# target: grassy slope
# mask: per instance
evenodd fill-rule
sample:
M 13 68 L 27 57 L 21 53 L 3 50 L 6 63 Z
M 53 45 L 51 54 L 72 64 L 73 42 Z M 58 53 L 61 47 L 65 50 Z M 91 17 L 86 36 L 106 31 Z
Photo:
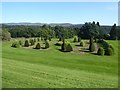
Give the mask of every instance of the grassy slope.
M 3 79 L 3 87 L 42 87 L 40 88 L 46 87 L 44 88 L 50 87 L 54 88 L 55 87 L 71 87 L 90 88 L 100 87 L 102 88 L 113 87 L 117 87 L 118 79 L 118 57 L 117 52 L 118 54 L 118 48 L 117 50 L 118 45 L 117 41 L 107 41 L 110 43 L 114 46 L 115 50 L 116 51 L 114 56 L 99 56 L 91 54 L 81 54 L 64 53 L 57 50 L 61 47 L 55 46 L 51 42 L 51 48 L 48 50 L 37 50 L 20 48 L 16 49 L 17 48 L 12 48 L 10 47 L 11 43 L 9 42 L 4 42 L 3 45 Z M 74 44 L 73 45 L 75 48 Z

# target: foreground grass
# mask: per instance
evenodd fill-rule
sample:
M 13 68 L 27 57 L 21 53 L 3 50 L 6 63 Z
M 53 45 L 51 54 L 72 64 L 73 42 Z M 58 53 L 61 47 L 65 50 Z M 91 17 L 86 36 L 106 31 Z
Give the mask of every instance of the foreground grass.
M 16 88 L 14 87 L 24 88 L 28 87 L 29 88 L 55 88 L 66 88 L 70 87 L 81 88 L 116 88 L 118 85 L 118 54 L 117 56 L 118 50 L 118 45 L 117 41 L 107 41 L 111 44 L 112 44 L 116 51 L 114 56 L 101 56 L 90 54 L 82 54 L 64 53 L 57 50 L 61 47 L 54 45 L 56 41 L 55 40 L 51 42 L 51 46 L 50 49 L 46 50 L 39 50 L 20 48 L 14 48 L 10 47 L 11 43 L 12 42 L 3 42 L 3 57 L 2 55 L 3 63 L 3 79 L 2 77 L 3 83 L 3 87 L 6 88 Z M 73 47 L 75 47 L 75 44 L 72 44 Z

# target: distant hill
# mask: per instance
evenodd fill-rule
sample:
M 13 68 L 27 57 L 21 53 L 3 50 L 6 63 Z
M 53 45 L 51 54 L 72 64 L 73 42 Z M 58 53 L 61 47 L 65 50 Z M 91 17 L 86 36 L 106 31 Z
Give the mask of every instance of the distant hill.
M 11 26 L 19 25 L 32 26 L 30 25 L 35 26 L 43 26 L 44 24 L 49 25 L 52 27 L 58 26 L 69 27 L 81 27 L 82 25 L 83 24 L 78 24 L 64 23 L 49 23 L 51 24 L 43 23 L 31 23 L 24 22 L 20 23 L 2 23 L 5 25 L 11 25 L 9 26 L 13 25 Z
M 28 26 L 43 26 L 44 24 L 49 25 L 52 27 L 59 26 L 67 27 L 74 28 L 81 28 L 83 24 L 78 24 L 64 23 L 49 23 L 51 24 L 43 23 L 32 23 L 26 22 L 23 22 L 19 23 L 3 23 L 4 25 L 11 26 L 21 25 Z M 111 29 L 111 26 L 106 25 L 102 25 L 104 26 L 100 26 L 105 30 L 105 33 L 109 33 Z M 1 24 L 0 23 L 0 25 L 1 25 Z

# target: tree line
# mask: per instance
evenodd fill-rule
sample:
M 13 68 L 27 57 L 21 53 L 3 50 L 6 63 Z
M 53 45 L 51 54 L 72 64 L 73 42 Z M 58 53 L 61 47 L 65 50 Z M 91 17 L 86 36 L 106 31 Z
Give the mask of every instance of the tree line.
M 9 40 L 11 36 L 12 38 L 23 37 L 27 38 L 34 37 L 40 37 L 46 39 L 46 40 L 52 38 L 65 38 L 65 39 L 69 38 L 73 38 L 74 36 L 78 36 L 80 38 L 84 39 L 88 39 L 92 38 L 96 40 L 97 39 L 109 39 L 113 40 L 120 39 L 120 26 L 116 26 L 116 24 L 113 25 L 110 29 L 110 33 L 105 33 L 105 31 L 106 29 L 101 27 L 98 21 L 96 24 L 93 20 L 93 22 L 87 22 L 84 24 L 83 24 L 81 28 L 76 28 L 68 27 L 58 26 L 52 27 L 48 25 L 38 26 L 31 26 L 19 25 L 11 26 L 3 25 L 2 30 L 2 36 L 0 36 L 2 39 L 3 40 L 8 40 L 5 38 L 9 38 Z

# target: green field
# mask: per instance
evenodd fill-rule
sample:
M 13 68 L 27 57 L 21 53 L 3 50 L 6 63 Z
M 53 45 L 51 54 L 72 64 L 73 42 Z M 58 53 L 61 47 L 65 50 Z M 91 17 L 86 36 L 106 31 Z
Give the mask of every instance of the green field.
M 3 42 L 2 47 L 2 57 L 3 73 L 2 80 L 3 88 L 117 88 L 118 86 L 118 41 L 106 41 L 108 42 L 113 45 L 113 46 L 115 50 L 115 55 L 113 56 L 100 56 L 88 53 L 88 52 L 83 53 L 75 52 L 77 53 L 69 52 L 71 53 L 63 52 L 59 51 L 60 47 L 61 46 L 57 46 L 53 45 L 57 42 L 56 40 L 52 40 L 50 43 L 50 48 L 47 50 L 37 50 L 29 48 L 24 48 L 22 47 L 18 48 L 14 48 L 10 47 L 12 43 L 13 42 Z M 73 44 L 73 42 L 71 46 L 81 48 L 77 46 L 74 46 L 78 43 Z M 72 41 L 72 38 L 67 41 Z

